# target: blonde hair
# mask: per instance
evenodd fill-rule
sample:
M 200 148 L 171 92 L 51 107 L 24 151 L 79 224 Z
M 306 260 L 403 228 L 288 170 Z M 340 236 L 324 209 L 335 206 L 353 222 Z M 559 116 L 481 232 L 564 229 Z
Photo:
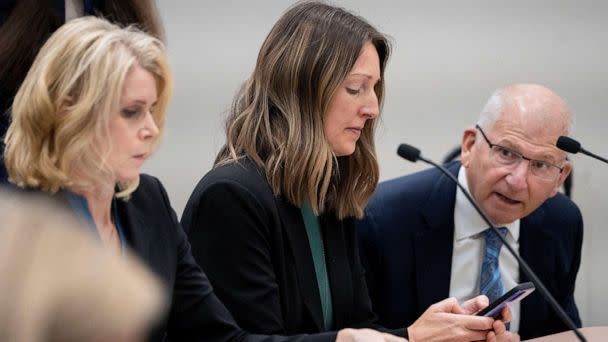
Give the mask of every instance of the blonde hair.
M 112 148 L 108 130 L 109 115 L 118 109 L 125 76 L 133 66 L 138 65 L 153 75 L 157 81 L 158 100 L 152 114 L 161 134 L 164 127 L 166 109 L 172 90 L 172 81 L 163 45 L 161 41 L 132 27 L 121 28 L 102 19 L 93 17 L 84 17 L 70 21 L 57 30 L 42 47 L 18 92 L 12 106 L 12 121 L 6 136 L 5 161 L 10 181 L 21 187 L 38 188 L 44 191 L 55 192 L 68 186 L 75 188 L 90 189 L 113 176 L 106 162 Z M 117 196 L 126 197 L 137 188 L 138 179 L 119 185 L 121 191 Z
M 120 336 L 144 336 L 159 319 L 167 307 L 164 289 L 159 280 L 130 253 L 120 256 L 110 253 L 97 241 L 89 230 L 61 207 L 54 206 L 40 198 L 32 198 L 19 194 L 8 194 L 0 191 L 0 216 L 4 219 L 0 231 L 0 313 L 0 340 L 20 342 L 73 341 L 111 341 Z
M 353 155 L 336 158 L 327 141 L 323 131 L 324 114 L 332 97 L 355 63 L 365 43 L 372 42 L 380 57 L 381 79 L 374 89 L 381 106 L 384 94 L 384 69 L 390 54 L 389 40 L 363 19 L 343 9 L 318 2 L 303 2 L 291 7 L 275 24 L 261 47 L 254 71 L 237 95 L 226 123 L 227 142 L 216 158 L 216 166 L 236 161 L 247 156 L 263 169 L 274 194 L 285 198 L 299 207 L 308 200 L 316 214 L 330 209 L 341 219 L 350 216 L 362 217 L 364 207 L 377 185 L 379 174 L 374 142 L 375 120 L 365 125 Z

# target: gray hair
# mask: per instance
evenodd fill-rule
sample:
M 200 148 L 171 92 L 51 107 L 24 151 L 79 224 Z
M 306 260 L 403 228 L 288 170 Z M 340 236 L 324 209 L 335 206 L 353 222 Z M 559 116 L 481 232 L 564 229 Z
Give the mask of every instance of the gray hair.
M 484 129 L 491 127 L 498 118 L 502 112 L 504 105 L 503 92 L 503 88 L 494 91 L 484 106 L 480 114 L 477 124 Z

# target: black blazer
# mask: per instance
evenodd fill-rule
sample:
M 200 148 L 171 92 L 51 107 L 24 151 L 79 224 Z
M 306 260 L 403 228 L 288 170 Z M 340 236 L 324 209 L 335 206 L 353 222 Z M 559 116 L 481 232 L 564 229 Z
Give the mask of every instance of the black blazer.
M 334 341 L 337 335 L 331 333 L 312 336 L 294 336 L 290 338 L 275 336 L 259 336 L 251 335 L 240 329 L 228 311 L 215 295 L 207 277 L 195 262 L 192 256 L 190 246 L 171 206 L 167 195 L 161 183 L 154 177 L 141 174 L 139 186 L 128 201 L 118 201 L 118 210 L 129 247 L 157 274 L 165 285 L 171 302 L 170 311 L 168 315 L 150 337 L 150 341 L 285 341 Z M 64 197 L 65 204 L 70 205 Z
M 317 333 L 324 330 L 320 297 L 310 248 L 300 209 L 273 194 L 262 171 L 246 158 L 239 162 L 218 167 L 209 172 L 197 185 L 188 202 L 181 221 L 189 237 L 195 259 L 206 270 L 219 298 L 223 301 L 243 328 L 256 333 L 277 334 Z M 333 215 L 324 215 L 320 218 L 325 247 L 328 275 L 332 294 L 335 329 L 368 327 L 375 328 L 376 316 L 373 312 L 358 254 L 358 244 L 353 220 L 340 221 Z M 404 336 L 405 329 L 391 332 Z
M 411 324 L 430 305 L 449 295 L 454 229 L 454 212 L 456 185 L 437 169 L 430 169 L 380 184 L 368 206 L 363 220 L 357 223 L 361 245 L 361 257 L 367 271 L 367 278 L 372 298 L 381 323 L 389 327 Z M 582 217 L 576 205 L 561 194 L 557 194 L 528 216 L 521 219 L 519 244 L 519 253 L 535 272 L 577 325 L 580 327 L 581 323 L 573 295 L 576 277 L 580 264 L 583 229 Z M 521 313 L 519 333 L 523 340 L 567 330 L 539 292 L 535 292 L 521 302 Z M 460 165 L 458 161 L 447 165 L 452 174 L 457 175 Z M 528 281 L 520 268 L 520 282 Z

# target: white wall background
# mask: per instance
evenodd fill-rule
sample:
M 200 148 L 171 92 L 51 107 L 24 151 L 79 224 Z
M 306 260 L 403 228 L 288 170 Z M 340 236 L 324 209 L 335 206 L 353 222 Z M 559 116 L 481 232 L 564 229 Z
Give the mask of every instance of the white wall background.
M 394 39 L 394 52 L 387 71 L 387 95 L 377 142 L 382 180 L 423 169 L 424 165 L 414 165 L 399 159 L 395 153 L 398 143 L 408 142 L 421 148 L 427 157 L 439 160 L 460 141 L 462 129 L 475 121 L 483 104 L 494 89 L 510 83 L 533 82 L 547 85 L 565 98 L 577 116 L 574 135 L 587 149 L 608 157 L 608 141 L 606 137 L 608 98 L 608 1 L 518 0 L 513 1 L 479 0 L 376 1 L 344 0 L 333 2 L 361 15 Z M 223 121 L 235 91 L 252 70 L 261 43 L 276 20 L 293 1 L 275 0 L 244 1 L 157 0 L 166 30 L 169 53 L 175 76 L 175 94 L 170 108 L 166 135 L 160 149 L 143 170 L 161 178 L 169 193 L 176 212 L 180 215 L 192 190 L 202 175 L 210 169 L 215 155 L 224 142 Z M 604 165 L 583 156 L 575 155 L 573 197 L 582 210 L 586 226 L 581 270 L 579 274 L 576 295 L 584 326 L 608 325 L 608 270 L 604 262 L 608 262 L 608 233 L 605 226 L 608 222 L 608 174 Z

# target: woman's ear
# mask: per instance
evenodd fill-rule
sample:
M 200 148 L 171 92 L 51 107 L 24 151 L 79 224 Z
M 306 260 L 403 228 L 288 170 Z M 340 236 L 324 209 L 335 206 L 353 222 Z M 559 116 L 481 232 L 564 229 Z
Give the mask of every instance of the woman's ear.
M 466 129 L 463 133 L 462 141 L 461 146 L 461 162 L 464 167 L 468 167 L 470 163 L 472 151 L 476 142 L 476 129 L 471 127 Z

